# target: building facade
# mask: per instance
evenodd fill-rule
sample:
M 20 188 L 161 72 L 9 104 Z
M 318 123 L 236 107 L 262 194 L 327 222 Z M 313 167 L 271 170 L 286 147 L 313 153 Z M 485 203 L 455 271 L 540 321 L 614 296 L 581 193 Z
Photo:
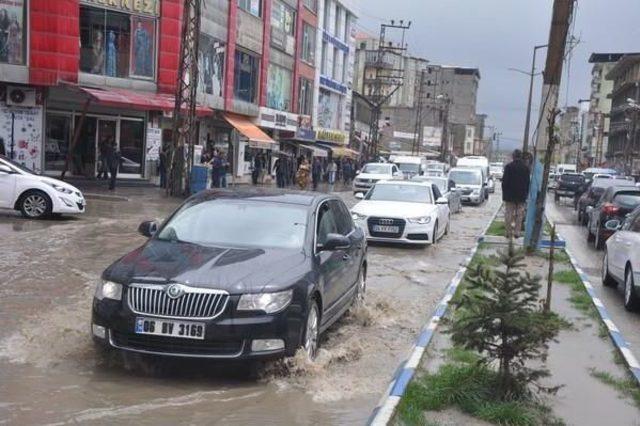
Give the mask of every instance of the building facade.
M 614 83 L 611 95 L 611 106 L 608 148 L 606 156 L 608 162 L 619 170 L 636 175 L 640 175 L 640 145 L 638 136 L 640 113 L 639 115 L 640 93 L 640 54 L 632 54 L 623 56 L 609 72 L 605 77 Z
M 580 147 L 580 132 L 581 124 L 579 107 L 571 106 L 563 110 L 558 117 L 558 131 L 559 145 L 554 153 L 555 159 L 555 163 L 573 164 L 577 164 L 578 158 L 578 154 Z

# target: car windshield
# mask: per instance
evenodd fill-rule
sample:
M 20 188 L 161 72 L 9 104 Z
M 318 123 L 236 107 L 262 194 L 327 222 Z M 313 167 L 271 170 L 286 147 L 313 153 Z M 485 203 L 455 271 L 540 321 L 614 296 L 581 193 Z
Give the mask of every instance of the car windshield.
M 366 164 L 363 169 L 361 173 L 376 174 L 390 174 L 390 167 L 389 165 L 381 164 Z
M 431 196 L 430 186 L 424 185 L 399 184 L 387 184 L 377 185 L 367 193 L 365 199 L 372 201 L 392 201 L 418 203 L 433 203 Z
M 452 170 L 449 175 L 449 179 L 453 180 L 457 185 L 482 185 L 482 178 L 480 173 L 476 171 L 468 170 Z
M 206 246 L 275 248 L 290 249 L 302 249 L 304 242 L 307 224 L 307 213 L 305 208 L 293 205 L 225 199 L 197 201 L 185 204 L 162 229 L 157 236 L 159 240 L 186 242 Z
M 620 192 L 615 195 L 613 200 L 617 204 L 623 207 L 632 209 L 640 205 L 640 192 Z
M 398 167 L 402 172 L 415 173 L 419 173 L 420 169 L 420 164 L 410 163 L 396 163 Z
M 9 164 L 9 165 L 26 173 L 35 175 L 39 174 L 26 167 L 15 162 L 4 156 L 0 155 L 0 165 L 3 161 L 5 162 Z

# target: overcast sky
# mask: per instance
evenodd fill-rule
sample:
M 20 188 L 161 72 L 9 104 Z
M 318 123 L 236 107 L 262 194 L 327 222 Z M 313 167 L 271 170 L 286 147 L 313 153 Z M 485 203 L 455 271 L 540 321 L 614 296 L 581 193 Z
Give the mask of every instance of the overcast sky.
M 382 19 L 405 19 L 414 21 L 408 36 L 410 52 L 439 64 L 479 67 L 481 78 L 477 111 L 488 114 L 489 125 L 495 125 L 503 134 L 503 143 L 513 145 L 522 141 L 528 89 L 528 76 L 507 70 L 509 67 L 530 70 L 532 49 L 536 44 L 547 44 L 553 0 L 361 0 L 355 10 L 359 15 L 358 29 L 378 34 Z M 568 98 L 569 105 L 576 104 L 579 98 L 589 98 L 590 71 L 589 56 L 592 52 L 640 52 L 640 0 L 579 0 L 574 33 L 581 42 L 574 50 L 570 66 L 570 79 L 566 79 L 567 63 L 563 77 L 561 107 Z M 547 50 L 538 50 L 539 71 L 544 65 Z M 541 102 L 537 92 L 534 96 L 534 108 Z M 569 80 L 569 94 L 567 98 L 566 85 Z M 541 77 L 537 77 L 537 87 L 541 82 Z

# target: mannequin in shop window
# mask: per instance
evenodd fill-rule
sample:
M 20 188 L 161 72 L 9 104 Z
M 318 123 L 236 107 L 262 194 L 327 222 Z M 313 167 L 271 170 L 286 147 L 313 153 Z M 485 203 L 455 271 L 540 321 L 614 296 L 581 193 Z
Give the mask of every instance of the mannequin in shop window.
M 93 66 L 90 72 L 96 74 L 100 74 L 103 72 L 105 57 L 104 50 L 104 46 L 103 33 L 97 30 L 93 44 L 92 52 L 93 58 Z
M 117 59 L 116 36 L 114 31 L 109 31 L 108 36 L 106 51 L 106 75 L 110 76 L 115 77 L 117 73 Z

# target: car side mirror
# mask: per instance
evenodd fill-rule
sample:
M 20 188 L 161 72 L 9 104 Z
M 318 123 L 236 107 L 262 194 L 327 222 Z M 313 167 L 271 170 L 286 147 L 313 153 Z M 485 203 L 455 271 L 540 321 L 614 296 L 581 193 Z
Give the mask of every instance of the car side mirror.
M 155 221 L 144 221 L 139 225 L 138 230 L 139 233 L 144 236 L 150 238 L 155 235 L 158 229 L 158 223 Z
M 0 164 L 0 173 L 12 174 L 14 173 L 12 169 L 10 167 L 3 164 Z
M 340 234 L 334 234 L 332 233 L 327 235 L 327 239 L 323 245 L 319 246 L 319 251 L 333 251 L 347 249 L 351 247 L 351 242 L 349 238 Z
M 620 229 L 621 227 L 621 223 L 619 220 L 614 219 L 607 221 L 605 224 L 605 228 L 608 230 L 612 231 L 616 231 Z
M 449 203 L 448 199 L 445 197 L 441 197 L 436 200 L 436 204 L 441 205 L 448 205 Z
M 364 193 L 360 192 L 358 192 L 355 194 L 355 198 L 360 200 L 364 199 Z

